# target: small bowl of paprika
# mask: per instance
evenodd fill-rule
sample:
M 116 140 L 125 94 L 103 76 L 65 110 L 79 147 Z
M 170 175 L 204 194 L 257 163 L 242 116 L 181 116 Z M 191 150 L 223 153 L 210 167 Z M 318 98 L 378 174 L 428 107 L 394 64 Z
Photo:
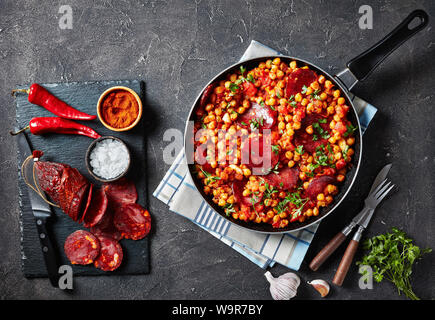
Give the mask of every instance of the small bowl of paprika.
M 141 99 L 135 91 L 127 87 L 121 86 L 115 86 L 104 91 L 100 97 L 97 104 L 97 114 L 100 121 L 104 126 L 113 131 L 121 132 L 122 131 L 126 131 L 131 129 L 138 124 L 141 118 L 143 109 Z

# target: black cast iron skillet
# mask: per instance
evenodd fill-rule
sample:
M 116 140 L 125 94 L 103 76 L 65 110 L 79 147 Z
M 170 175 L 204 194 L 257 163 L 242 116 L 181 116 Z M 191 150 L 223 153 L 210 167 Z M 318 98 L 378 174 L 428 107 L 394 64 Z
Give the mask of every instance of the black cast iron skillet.
M 204 88 L 196 99 L 190 111 L 185 131 L 185 150 L 188 163 L 189 173 L 196 187 L 206 202 L 218 213 L 226 219 L 237 225 L 254 231 L 266 233 L 281 233 L 300 230 L 317 222 L 329 215 L 343 200 L 350 190 L 356 178 L 360 165 L 362 153 L 362 134 L 357 112 L 350 96 L 349 92 L 357 82 L 363 80 L 389 55 L 402 44 L 426 26 L 429 18 L 426 12 L 422 10 L 415 10 L 389 34 L 369 49 L 347 63 L 347 68 L 333 76 L 313 63 L 299 58 L 287 56 L 269 56 L 256 58 L 237 63 L 224 70 L 213 78 Z M 223 209 L 213 202 L 203 191 L 203 185 L 196 176 L 193 161 L 193 123 L 196 119 L 195 111 L 199 106 L 199 101 L 206 87 L 210 84 L 224 79 L 227 74 L 239 70 L 242 64 L 248 70 L 255 68 L 261 62 L 278 57 L 283 61 L 289 63 L 293 60 L 297 61 L 298 67 L 307 66 L 318 74 L 322 74 L 344 93 L 346 104 L 351 107 L 348 113 L 348 118 L 354 126 L 358 126 L 355 136 L 353 163 L 351 168 L 348 172 L 344 183 L 339 186 L 339 193 L 334 197 L 334 201 L 328 206 L 321 209 L 318 217 L 312 217 L 304 222 L 291 222 L 287 227 L 278 229 L 269 224 L 261 223 L 247 222 L 227 217 Z

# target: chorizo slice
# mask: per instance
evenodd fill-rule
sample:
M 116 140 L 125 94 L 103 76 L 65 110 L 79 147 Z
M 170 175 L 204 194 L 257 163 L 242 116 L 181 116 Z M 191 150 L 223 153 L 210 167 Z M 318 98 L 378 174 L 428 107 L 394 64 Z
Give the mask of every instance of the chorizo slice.
M 103 187 L 109 199 L 114 206 L 125 204 L 134 203 L 137 201 L 138 196 L 135 184 L 131 181 L 124 178 L 117 180 L 119 181 L 104 184 Z
M 144 238 L 149 232 L 151 228 L 151 217 L 148 211 L 138 204 L 134 203 L 135 204 L 128 204 L 120 206 L 115 210 L 114 219 L 114 224 L 116 228 L 120 231 L 123 237 L 128 239 L 137 240 Z
M 113 271 L 117 269 L 121 265 L 123 257 L 123 251 L 121 246 L 119 242 L 109 237 L 99 236 L 98 238 L 100 242 L 101 250 L 100 248 L 100 253 L 97 257 L 94 262 L 95 267 L 104 271 Z
M 312 180 L 308 186 L 306 190 L 307 195 L 309 196 L 311 200 L 315 200 L 317 196 L 319 193 L 323 193 L 325 189 L 329 184 L 333 184 L 337 182 L 336 181 L 335 177 L 325 175 L 323 176 L 317 177 Z
M 205 88 L 203 93 L 200 99 L 200 107 L 203 108 L 205 107 L 210 97 L 213 92 L 214 87 L 215 89 L 215 84 L 213 83 L 211 84 L 210 84 Z
M 121 240 L 123 237 L 121 232 L 114 226 L 113 219 L 113 211 L 109 211 L 109 208 L 107 208 L 107 212 L 104 214 L 99 223 L 94 226 L 90 228 L 90 231 L 97 236 L 103 236 L 111 238 L 117 241 Z
M 89 232 L 84 230 L 78 230 L 68 236 L 64 244 L 64 250 L 67 257 L 70 260 L 71 264 L 75 264 L 86 265 L 94 262 L 95 258 L 99 255 L 100 251 L 100 243 L 96 236 Z
M 96 225 L 101 221 L 107 210 L 108 206 L 108 198 L 103 188 L 100 188 L 93 193 L 92 197 L 91 202 L 84 218 L 84 226 L 88 228 L 92 227 Z
M 289 77 L 288 80 L 286 88 L 286 96 L 288 99 L 291 95 L 295 95 L 297 93 L 301 92 L 302 89 L 304 85 L 308 87 L 309 85 L 317 79 L 315 72 L 309 69 L 301 69 L 299 68 L 292 72 Z
M 255 173 L 256 174 L 262 173 L 266 174 L 276 165 L 279 160 L 279 155 L 272 150 L 273 143 L 272 138 L 270 134 L 265 135 L 257 133 L 251 133 L 250 137 L 242 140 L 241 147 L 241 158 L 242 164 L 246 164 L 249 168 L 254 169 L 258 169 L 259 172 Z
M 279 189 L 286 190 L 292 189 L 296 187 L 299 177 L 299 168 L 289 168 L 287 166 L 277 173 L 270 173 L 262 178 L 272 186 Z
M 242 115 L 238 118 L 237 123 L 242 127 L 246 128 L 257 127 L 263 129 L 269 129 L 273 127 L 276 122 L 276 112 L 275 112 L 267 106 L 262 106 L 256 103 L 252 103 L 250 108 Z
M 88 198 L 87 197 L 88 193 L 87 192 L 89 188 L 89 184 L 87 183 L 81 187 L 76 193 L 74 193 L 70 203 L 68 211 L 66 213 L 70 216 L 73 221 L 78 221 L 79 217 L 79 214 L 83 208 L 83 206 L 85 202 L 83 201 Z
M 318 133 L 316 128 L 313 134 L 307 134 L 306 129 L 309 125 L 313 125 L 314 123 L 318 123 L 321 130 L 323 130 L 324 134 L 330 134 L 331 130 L 329 126 L 330 120 L 318 114 L 313 114 L 305 117 L 302 122 L 299 130 L 295 131 L 294 138 L 294 142 L 295 146 L 303 146 L 305 151 L 312 153 L 316 152 L 316 148 L 322 145 L 327 146 L 328 140 L 324 138 Z M 321 120 L 326 120 L 327 121 L 318 122 Z M 315 136 L 318 140 L 313 140 Z

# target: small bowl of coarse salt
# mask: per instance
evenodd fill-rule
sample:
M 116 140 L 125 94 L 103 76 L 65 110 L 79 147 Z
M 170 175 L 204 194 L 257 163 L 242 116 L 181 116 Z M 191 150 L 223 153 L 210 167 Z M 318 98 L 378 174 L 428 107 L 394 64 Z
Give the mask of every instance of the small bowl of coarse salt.
M 114 181 L 124 176 L 128 171 L 131 161 L 130 153 L 125 143 L 119 138 L 111 136 L 104 136 L 93 141 L 88 148 L 85 159 L 87 168 L 90 174 L 96 179 L 102 182 L 109 182 Z

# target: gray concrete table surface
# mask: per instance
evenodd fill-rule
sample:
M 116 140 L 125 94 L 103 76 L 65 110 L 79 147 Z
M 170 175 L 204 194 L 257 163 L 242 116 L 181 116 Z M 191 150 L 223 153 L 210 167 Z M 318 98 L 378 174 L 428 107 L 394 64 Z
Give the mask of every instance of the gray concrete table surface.
M 10 91 L 18 84 L 34 82 L 54 82 L 111 79 L 142 79 L 146 84 L 145 107 L 154 111 L 148 146 L 150 190 L 154 190 L 169 167 L 162 160 L 162 149 L 169 143 L 162 140 L 163 134 L 169 127 L 183 130 L 186 116 L 195 97 L 210 78 L 225 67 L 237 61 L 252 40 L 258 40 L 286 54 L 302 57 L 317 64 L 333 73 L 342 69 L 347 61 L 369 47 L 390 31 L 414 9 L 422 8 L 435 18 L 435 2 L 431 0 L 399 1 L 296 1 L 88 1 L 82 0 L 44 1 L 2 0 L 0 4 L 0 140 L 0 195 L 0 299 L 270 299 L 269 288 L 262 270 L 230 248 L 188 221 L 168 211 L 168 207 L 151 197 L 154 228 L 151 244 L 151 274 L 144 276 L 79 277 L 74 280 L 75 289 L 73 295 L 53 289 L 45 279 L 25 280 L 20 269 L 20 244 L 18 210 L 16 145 L 8 133 L 14 122 L 15 110 Z M 435 39 L 432 20 L 427 28 L 390 56 L 369 79 L 355 88 L 356 93 L 380 109 L 364 138 L 364 152 L 361 170 L 352 192 L 336 212 L 322 223 L 298 274 L 304 282 L 318 278 L 331 281 L 346 246 L 342 246 L 317 273 L 310 272 L 307 265 L 321 247 L 357 213 L 376 173 L 385 163 L 393 162 L 391 178 L 398 186 L 398 191 L 389 197 L 376 212 L 366 236 L 382 233 L 396 226 L 406 231 L 420 247 L 434 247 L 435 191 L 433 167 L 435 163 L 434 133 Z M 375 284 L 373 290 L 361 290 L 358 286 L 359 274 L 354 266 L 342 288 L 333 288 L 329 299 L 404 299 L 389 282 Z M 431 253 L 418 263 L 413 278 L 415 292 L 423 298 L 435 298 L 435 253 Z M 359 7 L 366 4 L 373 6 L 373 30 L 362 30 L 358 27 Z M 73 11 L 73 30 L 59 29 L 60 4 L 70 5 Z M 318 299 L 320 295 L 303 282 L 297 295 L 301 299 Z M 271 270 L 275 276 L 290 271 L 280 265 Z

